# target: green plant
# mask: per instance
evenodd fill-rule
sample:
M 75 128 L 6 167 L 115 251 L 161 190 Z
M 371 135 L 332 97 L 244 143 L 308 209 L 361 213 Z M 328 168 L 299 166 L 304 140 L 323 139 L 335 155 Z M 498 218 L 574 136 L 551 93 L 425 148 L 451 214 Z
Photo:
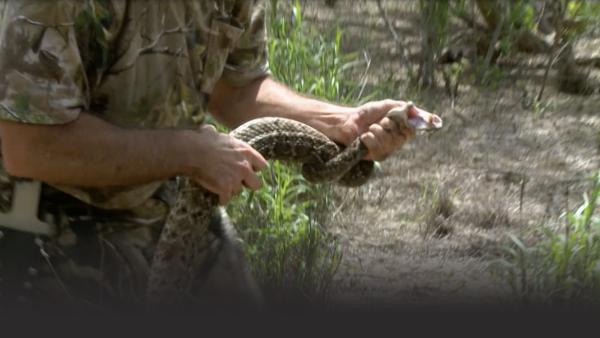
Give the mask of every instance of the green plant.
M 333 101 L 346 103 L 355 102 L 360 98 L 360 87 L 345 76 L 345 72 L 359 64 L 356 53 L 345 54 L 341 53 L 342 32 L 338 27 L 333 33 L 333 38 L 329 38 L 321 34 L 304 24 L 300 2 L 296 1 L 290 17 L 276 9 L 279 7 L 272 8 L 272 13 L 281 13 L 278 17 L 271 16 L 269 35 L 269 55 L 270 69 L 276 78 L 297 91 L 317 97 Z
M 341 260 L 341 253 L 337 241 L 320 227 L 327 216 L 323 211 L 328 209 L 329 197 L 325 187 L 309 185 L 295 168 L 274 162 L 263 177 L 264 188 L 255 192 L 245 191 L 228 209 L 231 216 L 244 236 L 246 243 L 245 249 L 254 272 L 262 284 L 275 291 L 274 295 L 279 297 L 302 296 L 312 300 L 323 300 L 327 298 L 332 280 Z
M 255 192 L 246 191 L 228 205 L 228 212 L 244 238 L 244 247 L 254 273 L 262 284 L 270 290 L 267 294 L 276 300 L 299 297 L 313 301 L 325 301 L 330 293 L 332 281 L 341 261 L 341 251 L 335 238 L 322 229 L 329 217 L 326 211 L 332 209 L 329 187 L 321 185 L 309 185 L 296 168 L 275 161 L 262 174 L 263 188 Z M 275 78 L 302 93 L 333 101 L 350 103 L 357 100 L 360 95 L 360 87 L 346 79 L 343 72 L 356 64 L 356 55 L 343 55 L 340 48 L 342 33 L 338 28 L 335 32 L 333 38 L 329 39 L 306 26 L 303 22 L 300 2 L 296 1 L 292 8 L 291 17 L 277 1 L 273 0 L 269 24 L 269 58 L 270 68 Z
M 578 35 L 584 32 L 589 28 L 594 26 L 598 26 L 598 21 L 600 18 L 600 2 L 594 1 L 576 0 L 567 1 L 566 15 L 567 19 L 567 24 L 564 28 L 568 35 Z
M 516 236 L 510 235 L 510 244 L 504 248 L 505 257 L 494 261 L 492 265 L 495 272 L 502 276 L 519 297 L 527 302 L 548 303 L 552 304 L 578 302 L 584 301 L 598 303 L 600 294 L 600 218 L 594 213 L 600 193 L 600 173 L 594 176 L 594 185 L 590 197 L 584 196 L 584 202 L 576 211 L 565 213 L 565 224 L 563 228 L 558 230 L 548 226 L 541 226 L 541 240 L 534 244 L 529 246 Z

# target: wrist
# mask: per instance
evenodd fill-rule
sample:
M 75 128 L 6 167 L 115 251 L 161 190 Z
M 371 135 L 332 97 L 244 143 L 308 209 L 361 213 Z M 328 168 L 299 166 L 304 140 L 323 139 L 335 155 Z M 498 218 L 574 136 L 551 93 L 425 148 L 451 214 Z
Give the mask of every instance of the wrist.
M 171 146 L 167 148 L 167 153 L 165 157 L 169 159 L 172 166 L 173 176 L 192 176 L 196 169 L 192 160 L 196 156 L 204 156 L 201 147 L 202 142 L 198 140 L 200 133 L 194 130 L 175 130 L 173 137 L 169 138 L 172 140 Z
M 350 143 L 355 138 L 359 135 L 353 127 L 355 124 L 351 123 L 359 111 L 355 108 L 336 106 L 330 106 L 330 109 L 318 111 L 308 115 L 311 119 L 305 122 L 334 141 L 346 144 Z
M 359 131 L 357 128 L 356 120 L 359 115 L 359 111 L 358 108 L 344 108 L 343 110 L 332 115 L 321 131 L 330 139 L 340 143 L 348 145 L 356 138 L 359 136 Z

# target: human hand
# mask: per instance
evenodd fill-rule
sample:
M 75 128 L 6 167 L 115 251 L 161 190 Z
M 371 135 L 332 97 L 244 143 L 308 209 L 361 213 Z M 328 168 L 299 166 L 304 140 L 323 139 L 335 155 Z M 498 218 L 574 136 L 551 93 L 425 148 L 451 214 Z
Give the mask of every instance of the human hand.
M 370 102 L 356 108 L 352 113 L 348 114 L 346 118 L 337 130 L 337 135 L 332 135 L 333 139 L 344 144 L 348 144 L 359 136 L 369 151 L 365 159 L 370 160 L 383 160 L 395 151 L 399 149 L 409 140 L 416 135 L 413 129 L 407 128 L 399 128 L 399 125 L 390 120 L 386 115 L 393 108 L 404 108 L 408 103 L 403 101 L 389 100 L 378 101 Z M 411 106 L 408 115 L 415 115 L 419 109 L 414 106 Z
M 224 205 L 234 196 L 240 193 L 244 186 L 253 190 L 257 190 L 263 185 L 256 173 L 267 166 L 267 162 L 261 154 L 244 142 L 236 139 L 226 134 L 217 132 L 213 126 L 206 125 L 191 134 L 190 145 L 191 149 L 187 174 L 197 183 L 219 196 L 220 204 Z

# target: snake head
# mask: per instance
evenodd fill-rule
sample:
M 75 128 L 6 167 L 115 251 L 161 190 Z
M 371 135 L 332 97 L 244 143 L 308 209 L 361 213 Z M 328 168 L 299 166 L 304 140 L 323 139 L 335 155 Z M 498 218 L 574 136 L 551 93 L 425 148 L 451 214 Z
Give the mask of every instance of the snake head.
M 439 116 L 425 111 L 416 107 L 410 100 L 405 106 L 392 109 L 388 112 L 387 117 L 402 126 L 407 127 L 415 131 L 434 131 L 442 128 L 443 122 Z

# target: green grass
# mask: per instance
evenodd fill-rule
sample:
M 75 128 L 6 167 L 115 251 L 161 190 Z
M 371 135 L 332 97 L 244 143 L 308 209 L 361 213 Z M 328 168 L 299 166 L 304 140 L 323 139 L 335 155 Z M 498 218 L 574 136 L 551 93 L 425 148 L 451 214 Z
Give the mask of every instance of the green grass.
M 500 275 L 510 286 L 513 291 L 525 302 L 540 304 L 575 304 L 583 302 L 598 304 L 600 299 L 600 218 L 596 213 L 596 207 L 600 193 L 600 173 L 594 177 L 594 185 L 589 197 L 585 196 L 584 202 L 576 211 L 565 213 L 564 218 L 564 224 L 559 228 L 546 225 L 540 227 L 541 239 L 534 244 L 527 245 L 515 235 L 510 236 L 511 244 L 504 248 L 504 257 L 493 262 L 494 271 Z
M 330 294 L 333 278 L 341 261 L 341 250 L 335 238 L 324 230 L 332 203 L 328 186 L 308 184 L 296 167 L 274 162 L 261 175 L 264 184 L 263 188 L 255 192 L 245 191 L 228 206 L 228 212 L 243 237 L 245 250 L 253 271 L 260 283 L 270 291 L 266 294 L 274 301 L 284 301 L 292 297 L 319 302 L 326 301 Z M 356 55 L 343 55 L 340 51 L 342 32 L 338 28 L 331 38 L 318 33 L 303 23 L 301 7 L 298 1 L 290 8 L 271 1 L 272 6 L 269 27 L 269 60 L 271 70 L 275 78 L 302 93 L 334 102 L 353 103 L 361 96 L 358 84 L 347 81 L 343 73 L 356 63 Z
M 228 211 L 245 238 L 245 249 L 254 273 L 265 287 L 279 300 L 291 297 L 301 297 L 309 300 L 322 301 L 328 298 L 332 281 L 341 260 L 341 253 L 337 241 L 322 228 L 327 216 L 326 211 L 330 203 L 328 191 L 325 187 L 309 185 L 294 168 L 275 161 L 263 176 L 264 188 L 256 192 L 245 191 L 234 203 L 230 204 Z
M 337 28 L 328 35 L 324 35 L 304 23 L 300 4 L 297 0 L 289 11 L 282 11 L 282 4 L 272 8 L 269 29 L 269 55 L 270 69 L 277 79 L 299 92 L 330 101 L 341 103 L 355 103 L 361 100 L 361 86 L 353 82 L 345 73 L 352 68 L 360 65 L 357 53 L 343 54 L 341 50 L 342 30 Z

